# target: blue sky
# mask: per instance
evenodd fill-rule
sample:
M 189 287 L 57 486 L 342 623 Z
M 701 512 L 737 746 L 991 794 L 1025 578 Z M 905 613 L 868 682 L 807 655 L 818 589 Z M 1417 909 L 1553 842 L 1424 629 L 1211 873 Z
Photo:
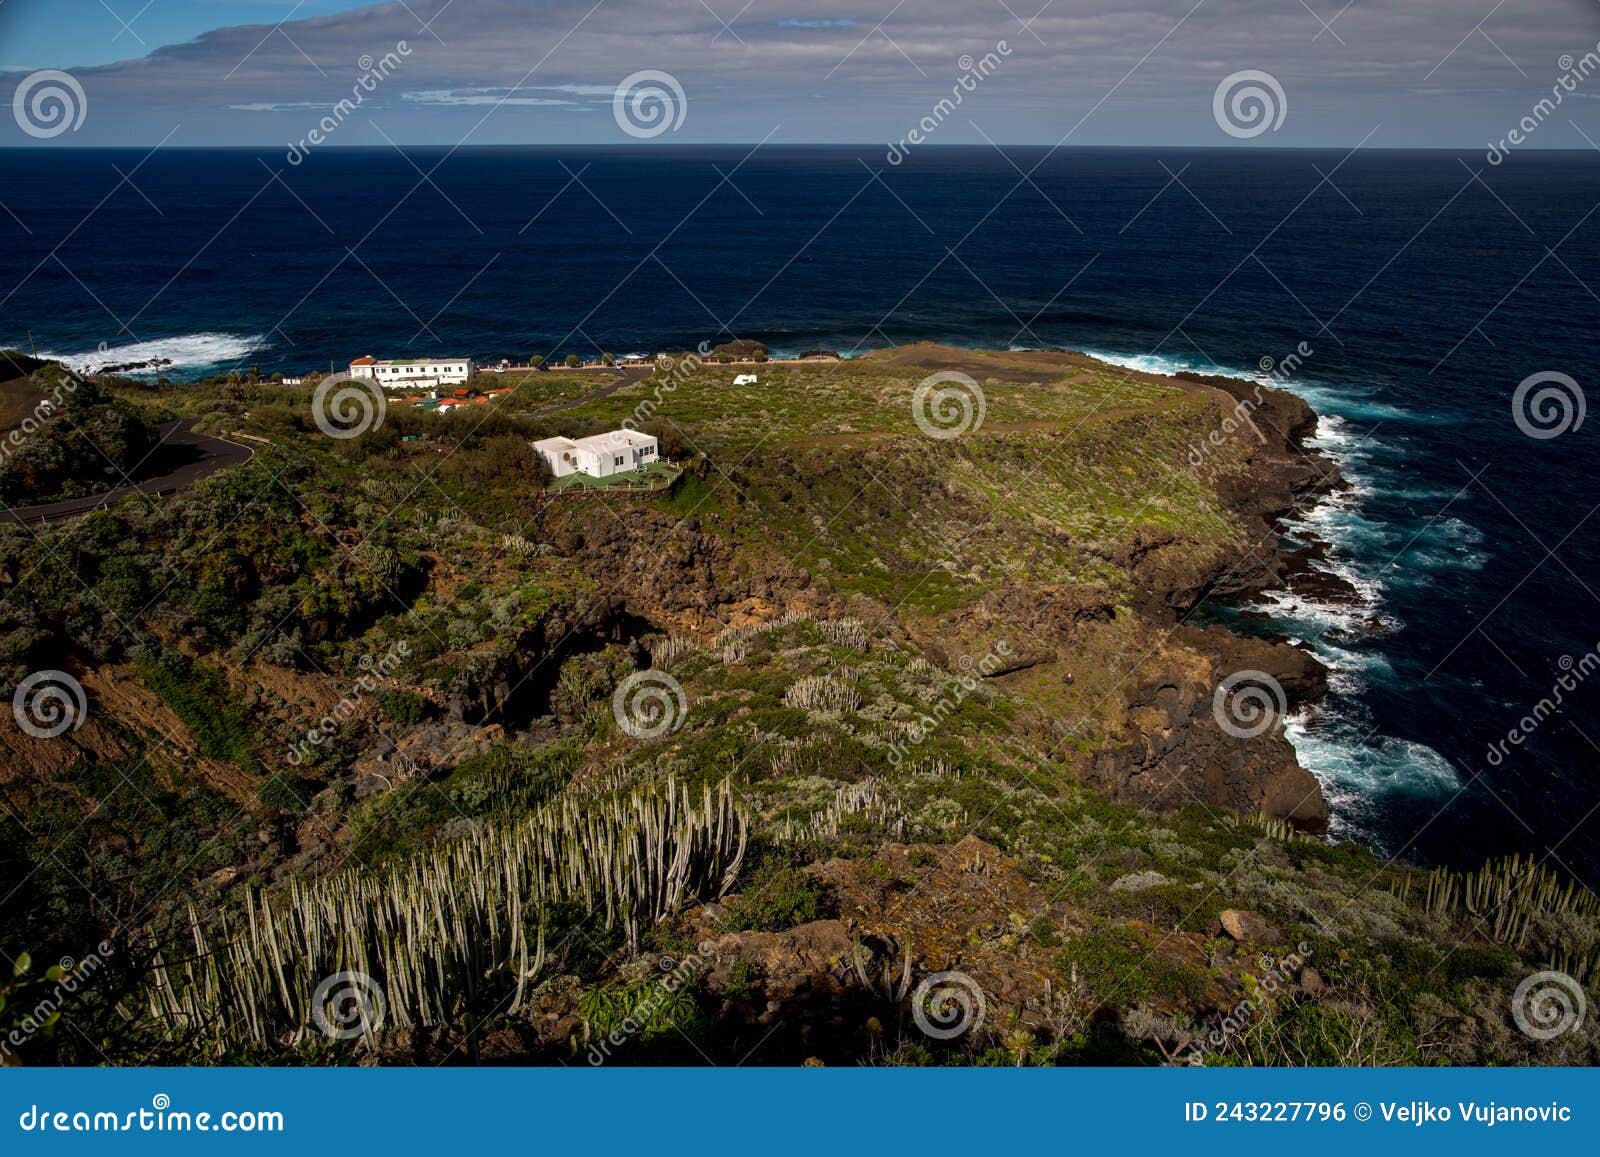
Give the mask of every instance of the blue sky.
M 64 69 L 84 93 L 85 114 L 71 130 L 44 139 L 0 114 L 0 146 L 286 144 L 304 139 L 358 85 L 366 64 L 392 54 L 397 65 L 337 122 L 338 145 L 630 143 L 614 113 L 612 94 L 623 79 L 642 70 L 668 74 L 682 93 L 683 114 L 655 141 L 896 141 L 932 118 L 934 143 L 1004 143 L 1482 148 L 1511 131 L 1585 54 L 1600 51 L 1600 0 L 900 0 L 396 0 L 0 0 L 0 97 L 13 96 L 37 69 Z M 1288 114 L 1255 137 L 1224 132 L 1214 100 L 1228 78 L 1245 72 L 1271 76 Z M 1523 147 L 1586 149 L 1600 138 L 1599 70 L 1540 122 Z M 999 63 L 942 112 L 972 66 L 988 56 Z
M 73 68 L 141 57 L 159 46 L 190 41 L 205 32 L 225 26 L 273 24 L 285 18 L 300 19 L 370 6 L 370 0 L 305 0 L 297 6 L 296 0 L 47 0 L 0 0 L 0 65 L 9 68 Z

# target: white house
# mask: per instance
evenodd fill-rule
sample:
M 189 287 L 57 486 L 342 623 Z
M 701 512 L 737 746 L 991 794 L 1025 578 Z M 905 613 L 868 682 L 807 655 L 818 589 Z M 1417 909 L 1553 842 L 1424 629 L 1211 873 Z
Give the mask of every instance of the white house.
M 757 375 L 753 374 L 740 374 L 735 376 L 732 384 L 736 386 L 751 385 L 757 384 Z
M 638 469 L 658 459 L 658 441 L 654 436 L 626 429 L 613 431 L 576 440 L 564 437 L 555 437 L 534 441 L 533 448 L 545 459 L 554 477 L 561 477 L 576 473 L 601 478 Z
M 477 370 L 471 358 L 440 358 L 377 360 L 369 355 L 353 360 L 348 367 L 353 376 L 371 378 L 386 388 L 405 389 L 467 383 Z

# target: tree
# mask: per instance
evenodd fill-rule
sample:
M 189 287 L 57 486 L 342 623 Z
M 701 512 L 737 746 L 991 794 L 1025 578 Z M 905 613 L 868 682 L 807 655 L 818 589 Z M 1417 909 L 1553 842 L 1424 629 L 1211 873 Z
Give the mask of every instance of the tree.
M 544 360 L 542 356 L 538 355 L 530 355 L 527 359 L 526 365 L 536 369 L 542 367 Z
M 615 365 L 616 359 L 616 355 L 608 352 L 602 354 L 602 364 L 609 366 Z
M 565 360 L 565 364 L 570 368 L 578 368 L 581 364 L 581 360 L 578 354 L 569 354 Z

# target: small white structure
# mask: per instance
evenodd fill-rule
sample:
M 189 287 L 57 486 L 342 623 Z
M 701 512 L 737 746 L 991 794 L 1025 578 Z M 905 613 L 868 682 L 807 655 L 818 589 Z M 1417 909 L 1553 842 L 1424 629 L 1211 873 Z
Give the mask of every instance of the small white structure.
M 576 440 L 564 437 L 554 437 L 535 441 L 532 446 L 547 462 L 553 476 L 558 478 L 577 473 L 600 478 L 639 469 L 659 459 L 658 440 L 653 436 L 626 429 L 613 431 Z
M 282 384 L 288 386 L 301 385 L 305 383 L 306 379 L 303 375 L 290 375 L 282 378 Z
M 757 375 L 753 374 L 740 374 L 735 376 L 732 384 L 736 386 L 751 385 L 757 384 Z
M 350 375 L 373 379 L 385 388 L 408 389 L 467 383 L 477 370 L 471 358 L 441 358 L 378 360 L 369 355 L 353 360 L 349 366 Z

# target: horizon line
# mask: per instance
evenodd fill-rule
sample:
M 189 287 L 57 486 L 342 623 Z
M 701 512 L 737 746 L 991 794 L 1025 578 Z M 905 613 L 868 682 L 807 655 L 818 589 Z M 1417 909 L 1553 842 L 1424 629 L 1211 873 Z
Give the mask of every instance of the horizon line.
M 699 148 L 745 148 L 751 150 L 884 148 L 886 141 L 801 141 L 775 142 L 729 140 L 698 142 L 532 142 L 463 144 L 400 142 L 381 144 L 324 145 L 318 148 L 319 153 L 389 152 L 398 149 L 436 149 L 458 152 L 504 149 L 565 149 L 580 148 L 675 151 Z M 1288 145 L 1171 144 L 1055 144 L 1027 142 L 962 142 L 919 145 L 917 152 L 1003 149 L 1036 149 L 1057 152 L 1168 150 L 1233 153 L 1338 151 L 1351 152 L 1348 144 Z M 202 144 L 174 145 L 139 143 L 108 145 L 61 145 L 42 143 L 0 145 L 0 152 L 191 151 L 269 151 L 283 148 L 282 144 Z M 1359 152 L 1414 152 L 1469 153 L 1481 151 L 1484 145 L 1365 145 Z M 1554 154 L 1599 151 L 1592 148 L 1529 145 L 1516 150 L 1516 154 L 1537 153 Z

